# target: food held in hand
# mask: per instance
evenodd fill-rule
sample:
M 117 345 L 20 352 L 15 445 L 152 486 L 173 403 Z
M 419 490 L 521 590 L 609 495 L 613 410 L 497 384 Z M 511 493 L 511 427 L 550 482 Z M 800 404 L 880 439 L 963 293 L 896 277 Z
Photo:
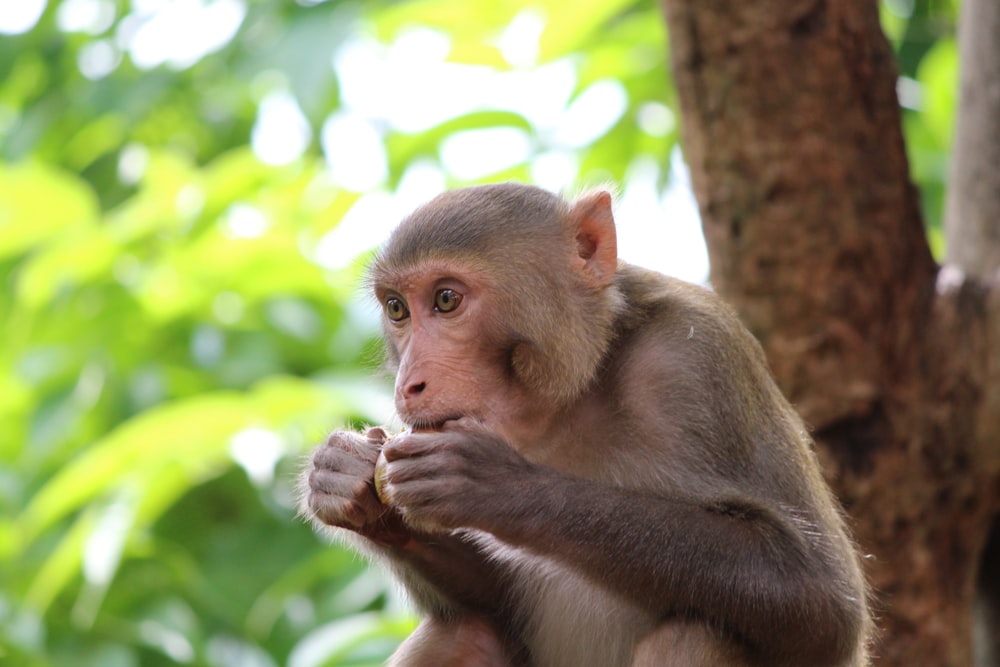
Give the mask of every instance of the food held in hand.
M 375 465 L 374 474 L 374 484 L 376 495 L 381 503 L 385 505 L 389 504 L 387 499 L 384 494 L 384 489 L 386 481 L 387 465 L 387 461 L 385 457 L 384 452 L 380 452 Z

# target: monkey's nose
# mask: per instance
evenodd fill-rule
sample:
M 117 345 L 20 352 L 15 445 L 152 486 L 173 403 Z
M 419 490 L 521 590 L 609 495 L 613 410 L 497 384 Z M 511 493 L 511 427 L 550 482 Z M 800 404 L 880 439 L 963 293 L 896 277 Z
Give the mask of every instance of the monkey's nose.
M 397 404 L 405 405 L 412 409 L 414 407 L 423 400 L 426 400 L 427 392 L 427 380 L 421 377 L 422 374 L 407 374 L 397 378 L 397 382 L 395 390 L 395 397 Z

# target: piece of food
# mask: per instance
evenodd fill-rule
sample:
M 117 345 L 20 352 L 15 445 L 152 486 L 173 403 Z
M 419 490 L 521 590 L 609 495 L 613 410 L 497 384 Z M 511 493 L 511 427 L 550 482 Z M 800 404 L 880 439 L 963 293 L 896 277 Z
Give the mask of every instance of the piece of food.
M 376 495 L 381 503 L 385 505 L 389 504 L 384 494 L 384 489 L 386 478 L 387 461 L 383 452 L 380 452 L 375 465 L 374 474 L 374 484 Z

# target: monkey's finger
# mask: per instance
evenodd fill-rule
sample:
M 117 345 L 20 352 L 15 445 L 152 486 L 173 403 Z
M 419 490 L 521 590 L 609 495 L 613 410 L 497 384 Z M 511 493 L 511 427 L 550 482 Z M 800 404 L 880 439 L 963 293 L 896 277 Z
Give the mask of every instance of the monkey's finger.
M 321 468 L 313 468 L 308 475 L 308 488 L 311 492 L 337 496 L 353 499 L 362 499 L 365 495 L 365 486 L 368 480 L 366 476 L 361 476 L 344 473 L 340 471 Z
M 341 497 L 315 493 L 310 495 L 308 502 L 309 509 L 316 518 L 327 525 L 359 531 L 372 524 L 378 519 L 379 511 L 374 511 L 365 503 L 360 503 Z
M 442 433 L 436 432 L 408 432 L 399 435 L 386 442 L 382 449 L 387 461 L 425 456 L 435 451 L 442 439 Z
M 393 504 L 403 516 L 407 523 L 425 530 L 444 528 L 472 527 L 468 515 L 471 508 L 457 496 L 450 493 L 442 493 L 441 484 L 437 482 L 417 480 L 394 488 Z
M 328 445 L 316 448 L 313 453 L 312 463 L 314 467 L 320 467 L 341 470 L 346 472 L 360 474 L 365 470 L 373 467 L 379 451 L 378 447 L 372 444 L 363 447 L 355 446 L 342 447 L 338 445 L 332 445 Z
M 419 456 L 391 461 L 387 461 L 383 481 L 383 494 L 394 504 L 400 501 L 399 496 L 400 490 L 412 489 L 415 484 L 426 489 L 435 489 L 435 493 L 440 496 L 463 493 L 468 484 L 475 484 L 477 478 L 475 467 L 481 463 L 470 458 L 459 442 L 452 442 L 436 448 L 434 452 Z
M 312 470 L 308 479 L 309 494 L 308 499 L 308 507 L 320 520 L 329 525 L 356 528 L 360 528 L 376 520 L 381 512 L 381 507 L 368 480 L 325 470 Z
M 447 470 L 447 462 L 438 457 L 422 456 L 391 461 L 387 461 L 384 470 L 383 483 L 389 487 L 395 487 L 415 480 L 430 479 L 439 476 Z
M 365 431 L 364 436 L 367 440 L 371 441 L 381 446 L 388 438 L 386 431 L 381 427 L 377 427 L 372 427 Z
M 376 456 L 381 443 L 373 439 L 369 439 L 366 435 L 351 431 L 336 431 L 328 437 L 326 442 L 323 447 L 370 455 L 373 451 Z
M 338 430 L 331 433 L 327 438 L 324 446 L 339 447 L 350 447 L 355 445 L 364 438 L 361 434 L 353 431 L 342 430 Z

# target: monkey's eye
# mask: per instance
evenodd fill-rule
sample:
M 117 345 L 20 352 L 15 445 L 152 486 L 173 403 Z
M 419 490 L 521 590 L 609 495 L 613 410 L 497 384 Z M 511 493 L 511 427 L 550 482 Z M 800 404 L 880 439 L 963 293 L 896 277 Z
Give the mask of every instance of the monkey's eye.
M 409 316 L 409 312 L 403 301 L 397 298 L 390 298 L 385 303 L 385 311 L 388 318 L 394 322 L 399 322 Z
M 450 289 L 441 289 L 435 295 L 435 310 L 446 313 L 455 310 L 461 302 L 462 295 Z

